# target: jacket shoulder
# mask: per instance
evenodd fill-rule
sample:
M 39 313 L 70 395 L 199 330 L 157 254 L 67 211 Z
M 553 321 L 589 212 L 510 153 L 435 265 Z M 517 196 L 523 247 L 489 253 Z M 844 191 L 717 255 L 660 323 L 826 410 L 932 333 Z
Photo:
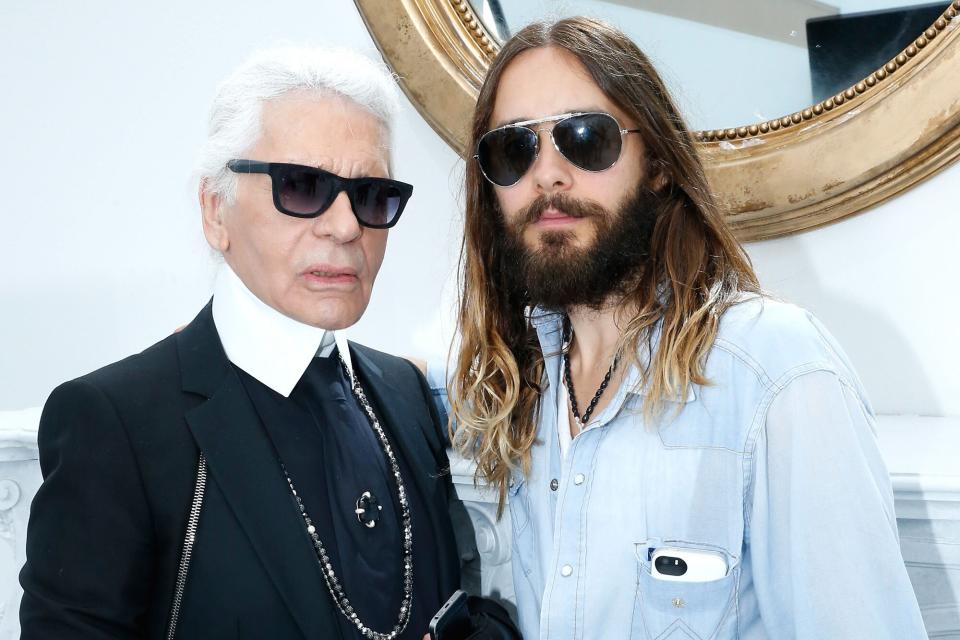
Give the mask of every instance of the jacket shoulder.
M 722 317 L 714 347 L 729 353 L 770 383 L 777 384 L 803 372 L 817 370 L 828 370 L 855 381 L 854 370 L 846 355 L 831 334 L 813 314 L 798 306 L 763 296 L 750 296 L 729 308 Z
M 97 421 L 104 419 L 116 420 L 126 434 L 136 452 L 155 457 L 165 450 L 183 449 L 189 451 L 189 437 L 185 429 L 175 428 L 183 423 L 185 410 L 200 400 L 187 398 L 182 391 L 181 372 L 175 336 L 170 336 L 140 352 L 59 385 L 51 394 L 44 406 L 41 428 L 72 429 L 80 427 L 71 416 L 88 415 L 85 428 Z M 172 448 L 173 441 L 180 445 Z
M 351 342 L 350 346 L 354 353 L 365 359 L 370 365 L 379 369 L 380 375 L 402 394 L 407 407 L 423 416 L 423 425 L 424 433 L 436 457 L 443 457 L 443 449 L 447 444 L 445 424 L 442 420 L 433 401 L 429 386 L 422 373 L 413 363 L 406 359 Z
M 144 380 L 150 380 L 152 384 L 156 384 L 156 376 L 168 371 L 177 372 L 178 360 L 175 334 L 163 339 L 140 352 L 129 356 L 79 377 L 77 381 L 84 382 L 103 389 L 110 389 L 130 387 Z
M 404 358 L 377 350 L 351 341 L 350 346 L 353 351 L 364 357 L 370 362 L 379 368 L 385 377 L 393 382 L 416 383 L 418 370 L 410 361 Z

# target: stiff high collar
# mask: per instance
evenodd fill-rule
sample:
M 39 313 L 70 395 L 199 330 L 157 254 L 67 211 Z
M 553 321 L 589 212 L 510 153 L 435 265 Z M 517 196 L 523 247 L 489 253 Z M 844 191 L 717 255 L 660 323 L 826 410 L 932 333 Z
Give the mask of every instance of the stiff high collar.
M 313 358 L 329 356 L 336 344 L 352 376 L 353 370 L 346 336 L 343 331 L 330 331 L 305 324 L 288 317 L 265 303 L 252 293 L 228 265 L 224 263 L 218 272 L 213 299 L 213 319 L 227 358 L 235 365 L 284 397 L 288 397 Z

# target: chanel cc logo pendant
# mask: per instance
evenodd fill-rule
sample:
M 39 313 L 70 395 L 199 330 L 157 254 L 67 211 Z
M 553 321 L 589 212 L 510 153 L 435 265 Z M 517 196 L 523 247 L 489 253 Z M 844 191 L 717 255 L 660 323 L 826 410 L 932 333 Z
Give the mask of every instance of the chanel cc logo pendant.
M 380 517 L 380 513 L 383 507 L 379 503 L 376 497 L 369 491 L 365 491 L 356 502 L 356 508 L 355 512 L 359 522 L 368 528 L 374 528 Z

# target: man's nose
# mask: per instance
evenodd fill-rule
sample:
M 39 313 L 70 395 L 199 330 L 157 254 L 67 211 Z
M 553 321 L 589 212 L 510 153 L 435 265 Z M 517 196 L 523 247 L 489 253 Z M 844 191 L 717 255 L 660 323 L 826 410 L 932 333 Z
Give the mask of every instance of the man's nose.
M 536 191 L 547 194 L 569 189 L 573 181 L 573 167 L 569 162 L 555 147 L 550 131 L 545 129 L 541 129 L 537 131 L 539 138 L 539 151 L 538 156 L 531 167 L 530 172 Z
M 341 191 L 336 197 L 333 203 L 313 221 L 313 234 L 322 237 L 328 237 L 340 244 L 351 242 L 361 236 L 362 230 L 353 211 L 348 195 L 345 191 Z

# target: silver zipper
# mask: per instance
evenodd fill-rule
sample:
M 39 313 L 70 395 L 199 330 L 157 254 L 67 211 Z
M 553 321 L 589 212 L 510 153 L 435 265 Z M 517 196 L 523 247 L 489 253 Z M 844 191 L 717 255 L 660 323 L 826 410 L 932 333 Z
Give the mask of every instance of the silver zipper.
M 176 587 L 171 607 L 169 622 L 166 638 L 170 640 L 174 639 L 188 573 L 189 565 L 195 540 L 205 488 L 207 474 L 205 457 L 201 451 L 199 459 L 195 488 L 187 524 L 185 538 L 177 578 Z

